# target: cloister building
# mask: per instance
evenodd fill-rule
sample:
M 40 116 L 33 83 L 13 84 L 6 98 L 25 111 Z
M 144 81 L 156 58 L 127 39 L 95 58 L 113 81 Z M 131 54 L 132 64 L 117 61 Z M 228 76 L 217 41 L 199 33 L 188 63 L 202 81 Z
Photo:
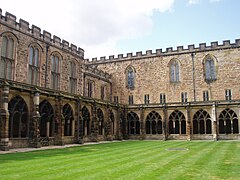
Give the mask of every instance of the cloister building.
M 148 49 L 145 53 L 141 52 L 122 54 L 115 56 L 88 59 L 84 59 L 84 50 L 46 31 L 42 32 L 40 28 L 34 25 L 30 26 L 28 22 L 21 19 L 17 23 L 16 16 L 7 12 L 3 16 L 0 8 L 0 150 L 7 150 L 11 148 L 28 147 L 37 147 L 107 140 L 140 139 L 173 140 L 171 139 L 192 140 L 198 139 L 215 140 L 229 139 L 240 140 L 239 128 L 240 108 L 240 40 L 236 39 L 232 44 L 228 39 L 222 43 L 212 42 L 208 45 L 202 42 L 198 47 L 190 45 L 186 48 L 179 46 L 175 49 L 171 48 L 164 50 L 158 49 L 154 52 Z

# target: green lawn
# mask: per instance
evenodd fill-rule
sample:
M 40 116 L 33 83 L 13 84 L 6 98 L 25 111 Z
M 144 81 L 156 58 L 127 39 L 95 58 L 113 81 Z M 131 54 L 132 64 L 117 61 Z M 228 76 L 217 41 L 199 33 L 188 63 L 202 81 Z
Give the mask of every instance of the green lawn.
M 156 179 L 208 179 L 240 179 L 240 142 L 234 141 L 220 141 L 216 142 L 210 141 L 125 141 L 109 143 L 83 146 L 70 148 L 49 150 L 20 153 L 4 154 L 0 155 L 0 179 L 77 179 L 122 179 L 126 180 L 133 179 L 145 179 L 149 180 Z M 189 150 L 168 150 L 168 148 L 186 148 Z

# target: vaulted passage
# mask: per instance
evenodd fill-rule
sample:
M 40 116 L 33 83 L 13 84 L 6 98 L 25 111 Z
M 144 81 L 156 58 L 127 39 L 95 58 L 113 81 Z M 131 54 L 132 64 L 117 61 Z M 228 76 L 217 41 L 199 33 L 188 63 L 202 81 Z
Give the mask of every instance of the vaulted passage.
M 193 134 L 211 134 L 212 132 L 212 123 L 211 118 L 208 112 L 207 112 L 203 110 L 201 110 L 197 111 L 194 115 L 193 120 Z
M 88 109 L 84 106 L 82 109 L 82 113 L 83 125 L 83 131 L 85 136 L 90 135 L 90 131 L 91 133 L 90 128 L 90 114 Z
M 41 102 L 39 106 L 40 118 L 40 123 L 39 128 L 40 126 L 40 136 L 43 137 L 52 137 L 54 134 L 55 127 L 54 116 L 54 112 L 52 107 L 50 103 L 46 100 L 45 100 Z
M 238 118 L 236 113 L 232 110 L 228 108 L 221 112 L 221 114 L 219 116 L 219 122 L 218 120 L 219 129 L 219 133 L 222 134 L 228 134 L 239 133 Z
M 28 116 L 28 110 L 27 105 L 24 100 L 19 96 L 15 96 L 17 97 L 12 98 L 10 102 L 9 103 L 8 108 L 10 116 L 9 117 L 9 137 L 12 138 L 23 138 L 28 136 L 28 121 L 29 123 Z
M 103 112 L 99 107 L 97 110 L 97 114 L 98 128 L 98 134 L 100 135 L 104 135 L 103 131 L 104 133 L 104 117 Z
M 63 110 L 62 110 L 64 118 L 65 123 L 64 126 L 64 136 L 72 136 L 73 134 L 74 122 L 73 124 L 74 120 L 73 111 L 70 105 L 69 104 L 65 104 L 63 107 Z
M 139 118 L 137 114 L 133 112 L 129 112 L 131 113 L 128 113 L 127 117 L 128 125 L 128 134 L 134 135 L 135 134 L 140 134 L 140 123 Z
M 184 114 L 180 111 L 176 110 L 172 112 L 169 117 L 169 121 L 168 126 L 169 134 L 186 134 L 186 122 Z
M 160 115 L 155 111 L 153 111 L 149 113 L 146 119 L 146 126 L 145 124 L 146 130 L 146 134 L 162 134 L 162 119 Z

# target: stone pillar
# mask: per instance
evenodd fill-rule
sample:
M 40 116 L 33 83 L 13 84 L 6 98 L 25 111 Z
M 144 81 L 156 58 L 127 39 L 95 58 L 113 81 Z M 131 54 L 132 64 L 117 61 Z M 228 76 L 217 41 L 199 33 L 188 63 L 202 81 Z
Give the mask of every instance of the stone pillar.
M 123 122 L 123 128 L 124 126 L 123 131 L 123 138 L 127 140 L 129 138 L 128 127 L 128 121 L 127 117 L 128 111 L 126 107 L 124 106 L 123 112 L 124 116 L 124 118 L 122 124 Z
M 163 139 L 164 141 L 167 140 L 168 136 L 168 128 L 167 121 L 168 117 L 167 106 L 165 105 L 163 109 L 163 113 L 164 115 L 162 124 L 163 132 Z
M 121 125 L 120 121 L 122 121 L 122 119 L 120 119 L 120 109 L 118 105 L 116 113 L 115 122 L 114 124 L 116 128 L 115 127 L 116 139 L 121 140 L 122 140 L 121 128 L 123 127 L 120 127 L 120 123 Z
M 211 108 L 212 112 L 211 116 L 212 118 L 212 128 L 213 140 L 216 140 L 214 141 L 218 140 L 218 135 L 217 120 L 217 115 L 216 108 L 216 104 L 215 102 L 212 106 L 212 110 Z
M 50 131 L 50 124 L 49 120 L 46 124 L 46 136 L 49 137 Z
M 78 99 L 77 104 L 77 113 L 76 111 L 77 119 L 75 121 L 75 132 L 74 136 L 76 141 L 76 143 L 80 143 L 80 144 L 84 143 L 83 136 L 85 135 L 86 131 L 86 127 L 84 127 L 83 126 L 82 109 L 81 111 L 82 107 L 81 109 L 81 101 L 82 100 Z M 86 122 L 85 125 L 86 126 Z
M 1 118 L 0 125 L 1 130 L 0 139 L 0 150 L 7 151 L 9 150 L 9 121 L 8 104 L 9 88 L 9 84 L 7 83 L 4 84 L 2 88 L 2 107 L 0 113 Z
M 39 140 L 40 140 L 40 134 L 39 125 L 40 119 L 39 106 L 40 96 L 39 92 L 35 92 L 33 98 L 33 115 L 32 119 L 31 136 L 31 141 L 30 146 L 36 148 L 40 148 L 41 146 L 41 144 Z
M 96 103 L 95 101 L 92 105 L 92 116 L 91 131 L 91 139 L 93 142 L 97 142 L 98 140 L 98 128 L 99 124 L 98 124 L 99 122 L 97 120 L 97 110 Z
M 57 126 L 57 133 L 55 135 L 55 144 L 58 145 L 65 145 L 64 140 L 64 125 L 65 123 L 64 118 L 62 114 L 63 102 L 62 98 L 64 97 L 60 96 L 55 99 L 55 124 L 56 122 L 55 126 Z
M 189 140 L 190 142 L 191 138 L 192 131 L 191 122 L 191 110 L 190 105 L 188 105 L 186 111 L 187 116 L 186 121 L 186 128 L 187 140 Z
M 144 118 L 144 109 L 141 105 L 140 110 L 140 138 L 141 140 L 145 139 L 146 135 L 145 130 L 145 125 L 144 121 L 145 123 Z

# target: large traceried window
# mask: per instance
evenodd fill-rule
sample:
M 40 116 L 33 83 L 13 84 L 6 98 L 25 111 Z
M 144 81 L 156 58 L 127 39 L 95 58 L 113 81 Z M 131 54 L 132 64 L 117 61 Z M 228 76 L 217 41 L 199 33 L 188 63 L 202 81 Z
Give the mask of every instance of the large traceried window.
M 14 61 L 14 41 L 12 37 L 10 36 L 3 36 L 2 41 L 1 52 L 0 69 L 0 78 L 4 78 L 12 80 L 13 78 L 13 72 L 12 72 Z
M 172 61 L 171 59 L 170 66 L 170 82 L 179 82 L 180 80 L 180 69 L 179 64 L 177 60 L 173 59 Z
M 39 49 L 36 47 L 31 46 L 29 50 L 29 64 L 28 77 L 28 81 L 30 84 L 37 85 L 39 84 L 39 78 L 40 64 Z
M 205 70 L 205 79 L 207 82 L 211 82 L 216 80 L 217 78 L 216 71 L 216 67 L 214 59 L 209 55 L 207 55 L 204 62 L 205 66 L 204 64 L 205 68 L 204 66 Z
M 60 60 L 58 56 L 56 55 L 52 55 L 51 60 L 51 88 L 55 90 L 59 90 L 60 74 Z
M 70 62 L 70 69 L 69 84 L 69 89 L 70 93 L 76 93 L 77 82 L 76 73 L 76 64 L 74 62 Z
M 126 71 L 126 77 L 127 81 L 126 82 L 127 86 L 125 86 L 129 89 L 134 89 L 135 85 L 135 71 L 133 67 L 131 66 L 129 66 Z

